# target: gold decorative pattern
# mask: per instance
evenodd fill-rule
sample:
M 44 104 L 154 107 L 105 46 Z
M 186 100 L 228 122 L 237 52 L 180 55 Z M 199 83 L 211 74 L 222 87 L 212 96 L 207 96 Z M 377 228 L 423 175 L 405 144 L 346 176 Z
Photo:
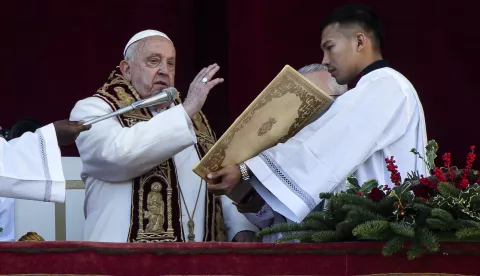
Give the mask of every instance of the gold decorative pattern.
M 164 212 L 164 202 L 162 198 L 162 193 L 161 195 L 162 187 L 159 182 L 155 182 L 151 185 L 151 189 L 147 197 L 147 209 L 144 213 L 144 218 L 148 220 L 148 223 L 146 227 L 146 231 L 153 232 L 163 232 L 164 230 L 163 226 L 165 221 Z
M 206 175 L 211 172 L 217 171 L 222 167 L 231 163 L 238 163 L 247 160 L 237 156 L 240 152 L 249 158 L 256 156 L 262 151 L 274 145 L 279 142 L 284 142 L 297 133 L 305 126 L 314 120 L 329 107 L 333 100 L 330 96 L 315 85 L 287 64 L 283 69 L 262 92 L 237 119 L 200 162 L 193 170 L 197 174 L 201 177 L 207 180 Z M 261 143 L 253 137 L 243 137 L 231 144 L 236 135 L 248 125 L 254 126 L 258 120 L 265 117 L 278 119 L 285 110 L 277 110 L 268 106 L 273 100 L 280 100 L 284 106 L 288 106 L 290 99 L 295 99 L 300 101 L 295 117 L 291 123 L 283 122 L 277 122 L 279 126 L 275 133 L 277 140 L 270 139 L 265 140 Z M 257 149 L 252 151 L 249 145 L 261 145 L 262 150 Z M 257 133 L 257 137 L 264 133 L 264 128 Z M 272 120 L 265 126 L 265 130 L 272 124 Z M 243 136 L 253 135 L 247 133 Z M 226 155 L 228 150 L 229 156 Z
M 258 136 L 263 136 L 269 132 L 272 129 L 273 125 L 277 123 L 277 120 L 275 118 L 271 118 L 271 116 L 260 128 L 258 131 Z
M 38 233 L 34 232 L 27 232 L 26 234 L 21 237 L 18 241 L 45 241 Z
M 175 165 L 172 158 L 152 169 L 143 175 L 132 180 L 132 188 L 131 218 L 128 237 L 128 242 L 178 242 L 184 241 L 180 199 L 177 177 L 174 169 Z M 110 105 L 113 110 L 127 106 L 141 98 L 128 81 L 124 79 L 118 67 L 110 75 L 109 80 L 97 92 L 94 96 L 100 98 Z M 223 223 L 223 219 L 218 219 L 218 211 L 217 204 L 221 204 L 219 198 L 206 192 L 205 232 L 204 241 L 225 241 L 214 239 L 224 237 L 224 233 L 218 234 L 216 228 L 218 223 Z M 202 158 L 215 142 L 214 136 L 204 116 L 201 112 L 192 119 L 198 142 L 196 147 L 199 158 Z M 132 127 L 138 122 L 151 120 L 152 116 L 150 110 L 144 108 L 117 116 L 121 125 L 125 127 Z M 179 98 L 176 103 L 180 103 Z

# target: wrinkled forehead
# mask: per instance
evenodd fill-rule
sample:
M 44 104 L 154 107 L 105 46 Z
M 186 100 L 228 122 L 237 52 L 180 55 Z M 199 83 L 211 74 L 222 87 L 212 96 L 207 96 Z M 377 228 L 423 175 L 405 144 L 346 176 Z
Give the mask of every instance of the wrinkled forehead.
M 149 37 L 138 41 L 139 47 L 138 52 L 144 55 L 157 55 L 168 58 L 175 58 L 176 54 L 175 48 L 170 40 L 160 36 Z

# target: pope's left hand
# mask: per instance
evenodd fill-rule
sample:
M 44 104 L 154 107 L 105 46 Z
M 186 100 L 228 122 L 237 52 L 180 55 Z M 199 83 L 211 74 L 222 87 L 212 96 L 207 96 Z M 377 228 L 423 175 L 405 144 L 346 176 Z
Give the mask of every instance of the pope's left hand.
M 207 187 L 209 192 L 213 194 L 220 195 L 225 195 L 231 192 L 241 181 L 241 173 L 240 169 L 238 165 L 230 165 L 216 172 L 211 173 L 207 176 L 211 181 L 211 183 L 217 183 L 215 184 L 208 184 Z
M 241 231 L 236 234 L 233 239 L 232 242 L 257 242 L 257 240 L 255 236 L 255 232 L 246 230 L 245 231 Z

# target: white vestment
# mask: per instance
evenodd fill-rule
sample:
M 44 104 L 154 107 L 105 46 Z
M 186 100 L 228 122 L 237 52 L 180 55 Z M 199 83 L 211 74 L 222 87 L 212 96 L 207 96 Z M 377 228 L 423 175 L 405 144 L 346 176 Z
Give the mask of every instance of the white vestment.
M 39 129 L 35 133 L 29 132 L 25 133 L 21 137 L 13 139 L 7 142 L 4 138 L 0 138 L 0 228 L 4 228 L 0 236 L 0 241 L 14 241 L 15 232 L 14 209 L 14 198 L 40 201 L 65 202 L 65 181 L 62 167 L 60 150 L 58 145 L 56 133 L 53 123 Z
M 408 172 L 416 171 L 420 174 L 429 175 L 425 163 L 409 151 L 414 147 L 424 157 L 427 140 L 425 122 L 422 105 L 412 84 L 400 73 L 390 68 L 381 68 L 364 75 L 359 81 L 356 87 L 338 98 L 326 113 L 302 130 L 294 137 L 282 144 L 278 145 L 245 162 L 259 181 L 252 181 L 253 186 L 273 210 L 295 222 L 301 222 L 320 202 L 319 193 L 342 190 L 346 178 L 352 174 L 357 177 L 360 184 L 369 179 L 377 179 L 380 185 L 388 183 L 391 187 L 390 174 L 386 168 L 385 158 L 393 155 L 402 177 L 406 177 Z
M 53 123 L 39 129 L 35 133 L 29 132 L 25 133 L 21 137 L 7 141 L 0 137 L 0 196 L 4 197 L 51 202 L 65 202 L 65 181 L 62 166 L 60 149 L 58 145 L 56 133 Z
M 15 221 L 14 217 L 15 217 L 14 213 L 15 207 L 14 209 L 15 202 L 13 198 L 0 197 L 0 228 L 3 228 L 3 230 L 0 234 L 0 241 L 11 242 L 15 241 Z
M 117 118 L 113 117 L 94 124 L 90 130 L 81 134 L 76 142 L 83 162 L 83 169 L 82 178 L 86 184 L 84 240 L 91 241 L 114 242 L 127 242 L 131 215 L 132 179 L 142 175 L 173 156 L 177 171 L 177 177 L 191 216 L 193 212 L 201 180 L 191 169 L 200 161 L 195 148 L 196 138 L 192 123 L 182 105 L 177 105 L 157 114 L 147 122 L 140 122 L 129 128 L 123 128 Z M 223 212 L 228 241 L 232 240 L 236 233 L 245 230 L 258 231 L 236 208 L 227 197 L 222 197 Z M 78 102 L 71 113 L 71 120 L 86 120 L 112 112 L 111 107 L 101 99 L 95 97 L 91 97 Z M 204 236 L 206 183 L 202 180 L 202 186 L 194 217 L 195 229 L 195 241 L 202 241 Z M 182 199 L 182 219 L 185 238 L 188 236 L 188 214 Z

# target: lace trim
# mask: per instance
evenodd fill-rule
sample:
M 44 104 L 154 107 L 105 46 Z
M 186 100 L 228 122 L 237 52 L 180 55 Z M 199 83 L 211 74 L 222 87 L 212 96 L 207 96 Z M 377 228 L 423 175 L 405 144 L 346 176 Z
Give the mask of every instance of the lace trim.
M 44 201 L 48 202 L 51 201 L 52 186 L 52 182 L 49 168 L 46 148 L 46 144 L 45 139 L 41 131 L 38 131 L 39 137 L 40 148 L 40 152 L 42 160 L 46 182 L 45 189 L 44 197 Z
M 314 200 L 312 196 L 307 193 L 294 181 L 289 177 L 287 173 L 282 170 L 278 164 L 269 156 L 265 152 L 260 154 L 261 159 L 269 166 L 272 171 L 289 189 L 307 205 L 311 212 L 317 205 Z

